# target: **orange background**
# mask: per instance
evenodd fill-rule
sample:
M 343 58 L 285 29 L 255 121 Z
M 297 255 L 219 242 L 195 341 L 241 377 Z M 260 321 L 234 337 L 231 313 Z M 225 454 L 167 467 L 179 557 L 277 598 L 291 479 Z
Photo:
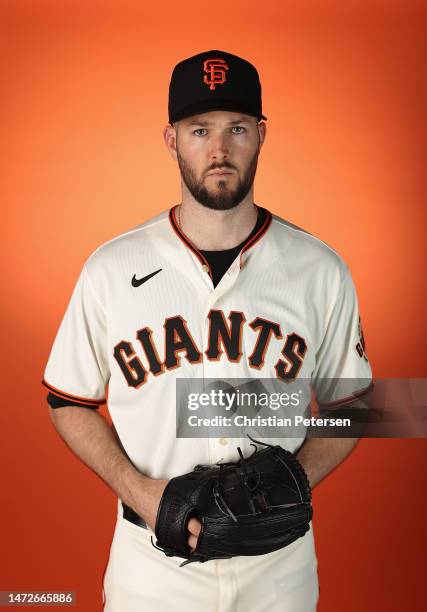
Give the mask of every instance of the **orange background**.
M 0 589 L 31 590 L 76 589 L 79 610 L 91 612 L 100 609 L 101 583 L 114 525 L 116 498 L 102 482 L 69 452 L 49 421 L 41 379 L 50 348 L 83 262 L 98 245 L 179 201 L 178 171 L 163 145 L 161 133 L 167 117 L 167 89 L 172 68 L 180 59 L 214 47 L 249 58 L 260 71 L 268 130 L 256 182 L 256 202 L 318 236 L 337 249 L 350 266 L 357 287 L 369 354 L 376 377 L 426 377 L 426 303 L 425 110 L 427 106 L 425 67 L 426 15 L 421 3 L 372 0 L 368 2 L 285 2 L 238 0 L 233 3 L 159 2 L 147 10 L 143 1 L 2 1 L 0 6 L 1 120 L 0 157 L 3 350 L 1 556 Z M 314 491 L 315 527 L 320 579 L 320 612 L 425 610 L 426 535 L 425 440 L 363 440 L 352 456 Z

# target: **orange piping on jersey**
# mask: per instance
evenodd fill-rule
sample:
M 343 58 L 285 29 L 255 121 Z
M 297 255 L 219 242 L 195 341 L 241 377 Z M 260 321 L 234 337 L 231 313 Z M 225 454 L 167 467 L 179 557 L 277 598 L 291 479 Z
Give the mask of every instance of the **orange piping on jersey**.
M 195 246 L 186 236 L 182 231 L 177 223 L 175 211 L 179 205 L 175 205 L 171 210 L 170 208 L 169 217 L 172 227 L 177 235 L 184 243 L 198 258 L 202 265 L 207 267 L 210 277 L 213 278 L 211 269 L 208 262 L 199 250 Z
M 335 407 L 348 404 L 354 401 L 364 395 L 368 392 L 373 388 L 373 383 L 372 381 L 368 386 L 361 390 L 356 392 L 351 395 L 341 399 L 328 402 L 321 402 L 317 401 L 320 406 L 331 407 Z
M 267 209 L 267 216 L 263 224 L 258 231 L 247 243 L 243 248 L 240 254 L 240 269 L 242 266 L 242 257 L 243 253 L 252 247 L 265 233 L 271 224 L 272 220 L 272 215 Z
M 97 399 L 85 398 L 67 393 L 60 390 L 54 387 L 48 383 L 43 379 L 42 384 L 55 394 L 65 399 L 69 399 L 90 405 L 101 405 L 105 403 L 107 399 Z

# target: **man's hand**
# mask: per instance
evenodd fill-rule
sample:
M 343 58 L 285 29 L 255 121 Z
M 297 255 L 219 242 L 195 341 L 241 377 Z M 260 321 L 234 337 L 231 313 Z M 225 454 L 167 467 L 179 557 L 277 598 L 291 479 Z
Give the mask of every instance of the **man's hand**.
M 143 503 L 140 508 L 135 508 L 135 511 L 143 517 L 147 524 L 154 533 L 155 527 L 158 509 L 164 490 L 169 480 L 153 479 L 146 478 L 143 494 Z M 194 517 L 189 520 L 188 529 L 189 534 L 188 543 L 192 553 L 195 549 L 197 544 L 197 540 L 201 529 L 201 523 Z
M 191 552 L 193 552 L 197 545 L 198 537 L 200 533 L 201 529 L 201 523 L 194 517 L 189 520 L 188 526 L 188 530 L 191 535 L 189 537 L 188 542 Z

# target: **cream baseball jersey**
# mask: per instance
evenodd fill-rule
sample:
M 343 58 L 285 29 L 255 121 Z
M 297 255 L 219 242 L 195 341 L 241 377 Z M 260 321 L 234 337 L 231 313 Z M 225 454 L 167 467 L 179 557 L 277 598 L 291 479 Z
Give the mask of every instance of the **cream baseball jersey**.
M 169 478 L 193 469 L 194 465 L 235 459 L 236 446 L 249 447 L 246 439 L 203 438 L 176 438 L 176 382 L 178 378 L 274 378 L 285 383 L 296 379 L 351 378 L 370 381 L 371 373 L 360 324 L 357 297 L 348 267 L 336 252 L 319 239 L 267 211 L 258 233 L 249 239 L 218 284 L 214 287 L 208 262 L 182 232 L 176 220 L 176 206 L 141 225 L 111 240 L 97 249 L 84 265 L 52 348 L 45 372 L 44 383 L 53 393 L 95 409 L 108 400 L 108 409 L 124 448 L 135 467 L 153 478 Z M 303 437 L 271 439 L 292 451 L 296 451 L 303 441 Z

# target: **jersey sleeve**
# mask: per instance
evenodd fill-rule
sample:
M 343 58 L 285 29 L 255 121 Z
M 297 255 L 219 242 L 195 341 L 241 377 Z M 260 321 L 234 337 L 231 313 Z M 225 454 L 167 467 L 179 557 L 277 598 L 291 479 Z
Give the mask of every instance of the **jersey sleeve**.
M 349 269 L 346 265 L 337 296 L 329 314 L 324 335 L 316 354 L 316 362 L 312 377 L 312 385 L 319 403 L 328 406 L 340 405 L 348 403 L 361 396 L 371 388 L 372 382 L 372 371 L 366 351 L 365 340 L 363 335 L 356 291 Z
M 96 295 L 85 267 L 83 267 L 53 344 L 45 370 L 43 383 L 52 393 L 67 400 L 92 407 L 97 408 L 106 402 L 105 393 L 109 378 L 109 369 L 106 349 L 107 332 L 106 317 L 104 307 Z

